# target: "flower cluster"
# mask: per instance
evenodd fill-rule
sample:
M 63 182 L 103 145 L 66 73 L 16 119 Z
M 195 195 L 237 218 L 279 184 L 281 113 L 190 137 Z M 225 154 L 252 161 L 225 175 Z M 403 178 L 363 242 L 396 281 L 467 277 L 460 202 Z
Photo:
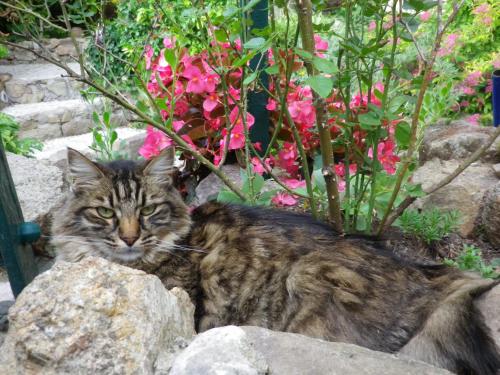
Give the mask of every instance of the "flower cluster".
M 190 55 L 187 50 L 177 48 L 175 40 L 165 37 L 164 47 L 156 56 L 152 48 L 148 46 L 145 51 L 146 67 L 150 73 L 147 89 L 158 105 L 164 120 L 185 142 L 218 165 L 228 152 L 238 152 L 245 147 L 247 131 L 251 129 L 256 119 L 249 113 L 242 113 L 241 92 L 242 68 L 233 66 L 234 61 L 240 57 L 241 46 L 239 42 L 214 44 L 210 51 L 204 51 L 196 55 Z M 287 92 L 284 102 L 286 109 L 272 95 L 266 106 L 272 122 L 271 133 L 281 117 L 283 124 L 277 141 L 262 164 L 258 156 L 250 160 L 254 172 L 262 175 L 271 169 L 290 189 L 303 188 L 305 183 L 301 174 L 297 141 L 293 135 L 293 127 L 297 130 L 304 150 L 309 157 L 313 157 L 319 146 L 319 139 L 316 127 L 316 110 L 313 103 L 313 94 L 311 88 L 297 80 L 286 81 L 284 59 L 275 59 L 271 51 L 268 51 L 269 65 L 277 65 L 281 73 L 270 77 L 269 91 L 273 94 Z M 400 160 L 394 152 L 395 144 L 392 138 L 396 121 L 385 124 L 388 136 L 378 143 L 376 156 L 384 170 L 390 174 L 395 173 L 395 164 Z M 148 125 L 145 142 L 138 152 L 147 159 L 158 154 L 160 150 L 174 143 L 162 132 Z M 328 126 L 334 139 L 341 136 L 344 121 L 339 115 L 345 112 L 345 105 L 334 91 L 326 101 L 328 106 Z M 379 95 L 385 90 L 381 84 L 376 84 L 370 94 L 355 94 L 349 106 L 352 113 L 358 115 L 368 111 L 368 101 L 375 106 L 381 106 Z M 357 147 L 373 158 L 373 152 L 365 142 L 366 132 L 360 126 L 354 126 L 354 137 Z M 298 197 L 280 191 L 271 201 L 277 205 L 295 205 Z M 328 42 L 315 35 L 316 56 L 323 57 L 328 50 Z M 341 162 L 334 167 L 339 179 L 339 188 L 342 192 L 346 186 L 344 164 Z M 304 63 L 292 53 L 278 52 L 284 57 L 295 56 L 292 64 L 294 71 L 301 69 Z M 167 62 L 167 55 L 172 49 L 176 51 L 178 59 L 175 69 Z M 359 161 L 349 160 L 350 175 L 357 173 Z M 343 155 L 346 150 L 336 150 Z M 260 145 L 255 143 L 255 148 L 259 149 Z

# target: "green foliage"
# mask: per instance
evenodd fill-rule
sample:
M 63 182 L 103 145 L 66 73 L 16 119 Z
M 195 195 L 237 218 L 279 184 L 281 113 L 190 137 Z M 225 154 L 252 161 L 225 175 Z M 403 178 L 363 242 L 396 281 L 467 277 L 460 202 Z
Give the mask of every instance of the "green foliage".
M 399 219 L 398 225 L 405 233 L 413 235 L 428 244 L 431 244 L 432 242 L 441 240 L 457 229 L 460 222 L 458 211 L 441 212 L 439 209 L 433 209 L 428 211 L 419 212 L 415 210 L 406 210 Z
M 241 204 L 249 204 L 263 206 L 271 206 L 271 200 L 276 194 L 278 190 L 276 189 L 268 190 L 264 188 L 265 181 L 263 177 L 258 174 L 251 173 L 250 178 L 254 181 L 250 182 L 248 174 L 245 170 L 240 170 L 240 177 L 242 181 L 242 186 L 241 188 L 245 195 L 254 197 L 252 199 L 244 202 L 232 191 L 225 189 L 219 192 L 217 197 L 217 201 L 221 202 Z
M 463 251 L 454 259 L 447 259 L 443 262 L 448 265 L 456 267 L 464 271 L 470 271 L 479 272 L 482 277 L 495 279 L 500 277 L 500 273 L 496 272 L 494 268 L 500 267 L 500 258 L 497 258 L 488 264 L 482 259 L 482 253 L 480 249 L 474 246 L 470 245 L 464 245 Z
M 89 43 L 86 52 L 90 62 L 97 71 L 105 75 L 110 81 L 125 85 L 130 84 L 129 79 L 131 67 L 139 65 L 145 46 L 149 44 L 158 52 L 162 45 L 163 38 L 167 36 L 175 36 L 184 45 L 195 51 L 201 49 L 200 38 L 207 33 L 206 25 L 201 22 L 199 10 L 186 0 L 131 0 L 129 1 L 118 1 L 116 7 L 116 17 L 109 19 L 103 19 L 101 24 L 95 27 L 94 43 Z M 222 6 L 226 2 L 221 0 L 207 0 L 203 10 L 215 17 L 222 12 Z
M 5 150 L 13 153 L 18 154 L 25 156 L 31 156 L 34 150 L 42 150 L 42 144 L 40 141 L 30 138 L 22 139 L 18 139 L 19 125 L 11 116 L 0 112 L 0 137 L 2 140 Z
M 8 57 L 9 53 L 8 49 L 3 45 L 0 45 L 0 59 L 4 59 L 4 58 Z
M 118 140 L 118 136 L 115 125 L 111 122 L 111 116 L 109 111 L 104 111 L 101 117 L 95 112 L 93 114 L 93 120 L 95 125 L 92 130 L 93 138 L 93 143 L 89 148 L 96 152 L 98 161 L 108 161 L 127 158 L 126 154 L 117 150 L 114 146 Z

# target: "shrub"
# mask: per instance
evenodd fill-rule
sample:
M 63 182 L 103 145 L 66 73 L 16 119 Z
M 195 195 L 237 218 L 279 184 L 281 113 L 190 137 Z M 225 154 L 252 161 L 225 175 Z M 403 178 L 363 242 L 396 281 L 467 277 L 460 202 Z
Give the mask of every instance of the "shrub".
M 42 150 L 42 143 L 37 140 L 29 138 L 22 139 L 18 139 L 19 125 L 11 116 L 0 112 L 0 137 L 2 140 L 5 150 L 13 153 L 18 154 L 25 156 L 31 156 L 34 150 Z

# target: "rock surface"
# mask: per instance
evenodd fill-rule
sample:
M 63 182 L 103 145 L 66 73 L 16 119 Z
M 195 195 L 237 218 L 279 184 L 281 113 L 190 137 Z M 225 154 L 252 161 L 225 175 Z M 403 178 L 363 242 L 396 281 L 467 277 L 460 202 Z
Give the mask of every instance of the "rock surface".
M 219 191 L 223 189 L 225 185 L 214 173 L 210 173 L 207 177 L 200 182 L 196 188 L 196 201 L 192 204 L 196 205 L 200 205 L 210 200 L 215 199 Z M 223 165 L 221 169 L 228 177 L 231 181 L 235 183 L 238 187 L 242 187 L 242 181 L 240 175 L 240 169 L 239 165 L 230 164 L 226 165 Z M 279 185 L 275 182 L 267 179 L 262 189 L 263 192 L 275 189 L 281 189 Z
M 320 375 L 366 375 L 370 374 L 399 375 L 403 374 L 414 375 L 443 375 L 452 373 L 424 363 L 405 358 L 399 358 L 394 355 L 373 351 L 350 344 L 329 342 L 291 333 L 276 332 L 257 327 L 242 327 L 228 326 L 210 330 L 198 335 L 188 347 L 178 355 L 172 366 L 171 375 L 226 374 L 251 375 L 266 374 L 295 375 L 311 374 Z
M 61 197 L 63 186 L 63 175 L 61 170 L 56 167 L 35 159 L 9 153 L 7 153 L 7 159 L 25 221 L 29 221 L 35 219 L 38 215 L 43 214 L 49 211 L 51 207 L 57 203 Z
M 438 158 L 442 160 L 453 160 L 451 159 L 461 160 L 469 156 L 486 142 L 488 138 L 494 131 L 494 127 L 480 127 L 470 124 L 465 121 L 455 121 L 448 124 L 437 124 L 427 128 L 424 138 L 422 148 L 420 154 L 420 162 L 423 163 L 434 158 Z M 485 154 L 481 160 L 496 163 L 500 162 L 500 141 L 497 140 Z
M 457 210 L 461 213 L 460 218 L 462 222 L 459 231 L 462 236 L 467 237 L 474 234 L 475 225 L 480 215 L 483 197 L 486 191 L 497 184 L 498 180 L 490 166 L 482 163 L 474 163 L 449 184 L 436 192 L 426 197 L 419 199 L 415 202 L 415 207 L 426 209 L 438 208 L 444 211 Z M 429 187 L 440 181 L 455 170 L 461 161 L 455 160 L 442 160 L 435 158 L 428 161 L 416 171 L 413 177 L 413 183 L 421 183 L 424 189 Z
M 77 263 L 58 262 L 50 270 L 40 275 L 22 292 L 9 312 L 9 329 L 3 346 L 0 350 L 0 373 L 5 375 L 16 374 L 143 374 L 166 373 L 170 365 L 171 357 L 176 348 L 184 346 L 194 333 L 193 313 L 194 308 L 185 292 L 179 289 L 168 292 L 157 277 L 98 258 L 89 258 Z
M 483 207 L 481 218 L 482 220 L 482 228 L 486 236 L 491 243 L 499 248 L 500 248 L 500 181 L 487 190 L 484 196 Z M 500 304 L 500 298 L 499 300 L 499 306 Z

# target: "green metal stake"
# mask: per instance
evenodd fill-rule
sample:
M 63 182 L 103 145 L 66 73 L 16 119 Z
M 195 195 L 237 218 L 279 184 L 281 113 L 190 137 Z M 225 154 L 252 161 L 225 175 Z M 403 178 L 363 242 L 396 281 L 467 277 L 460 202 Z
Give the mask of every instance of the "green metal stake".
M 12 291 L 16 297 L 29 282 L 31 282 L 38 272 L 33 253 L 28 244 L 39 238 L 40 234 L 40 229 L 36 223 L 25 223 L 7 162 L 1 139 L 0 140 L 0 254 L 7 272 Z
M 269 131 L 270 124 L 269 113 L 266 107 L 268 100 L 268 94 L 263 90 L 258 91 L 248 91 L 248 107 L 249 111 L 255 118 L 255 122 L 250 131 L 250 138 L 253 143 L 260 142 L 263 150 L 267 149 L 270 140 Z M 250 29 L 250 35 L 254 29 L 263 29 L 267 27 L 269 23 L 268 16 L 268 0 L 260 0 L 250 12 L 250 18 L 252 22 Z M 253 71 L 257 68 L 261 70 L 265 69 L 268 64 L 267 58 L 264 56 L 259 67 L 258 64 L 261 58 L 261 53 L 251 58 L 250 67 Z M 267 88 L 269 87 L 269 78 L 267 72 L 263 71 L 259 75 L 262 85 Z

